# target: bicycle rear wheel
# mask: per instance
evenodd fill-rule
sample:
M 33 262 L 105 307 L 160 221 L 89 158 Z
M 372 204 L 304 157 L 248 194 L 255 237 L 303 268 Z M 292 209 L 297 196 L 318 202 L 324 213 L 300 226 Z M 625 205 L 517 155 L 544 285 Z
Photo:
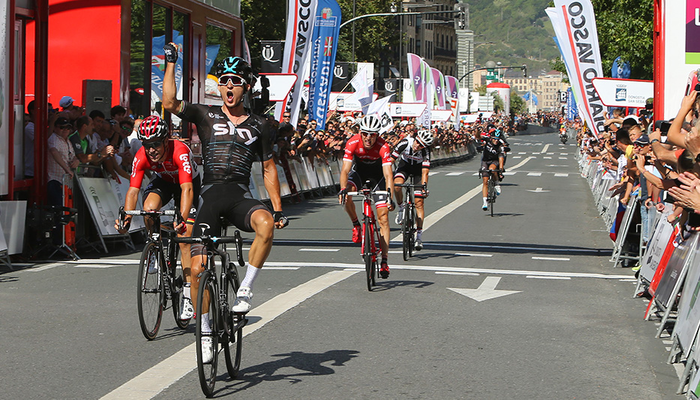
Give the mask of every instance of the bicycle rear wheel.
M 213 397 L 218 361 L 219 338 L 218 333 L 220 327 L 219 314 L 216 291 L 216 284 L 212 272 L 206 269 L 201 276 L 199 289 L 197 297 L 196 318 L 196 343 L 197 365 L 200 385 L 206 397 Z M 204 363 L 202 356 L 202 346 L 201 342 L 204 335 L 212 338 L 213 357 L 210 363 Z M 208 314 L 210 322 L 210 332 L 203 331 L 202 321 L 204 312 L 203 305 L 206 298 L 209 304 Z
M 363 246 L 362 244 L 364 263 L 365 261 L 366 279 L 368 291 L 372 291 L 372 286 L 374 285 L 373 270 L 372 238 L 372 231 L 371 233 L 372 226 L 369 220 L 369 218 L 365 218 L 363 222 Z
M 491 217 L 493 217 L 494 211 L 494 206 L 496 194 L 495 193 L 495 186 L 494 179 L 495 179 L 492 175 L 489 179 L 488 184 L 488 200 L 490 213 Z
M 164 294 L 163 269 L 164 265 L 161 259 L 159 248 L 157 244 L 152 242 L 147 244 L 143 251 L 139 266 L 137 289 L 137 303 L 140 326 L 143 334 L 149 340 L 153 340 L 157 335 L 161 322 L 165 301 Z
M 411 256 L 411 252 L 410 247 L 411 247 L 410 238 L 410 226 L 409 228 L 410 220 L 410 207 L 408 204 L 405 208 L 401 228 L 402 228 L 403 248 L 403 257 L 404 261 L 408 261 L 409 257 Z
M 184 282 L 183 265 L 178 265 L 179 253 L 179 245 L 176 243 L 169 243 L 169 256 L 168 261 L 172 287 L 171 294 L 172 308 L 175 321 L 179 328 L 184 329 L 188 326 L 190 319 L 182 320 L 180 317 L 182 310 L 182 303 Z
M 415 207 L 413 203 L 411 203 L 409 215 L 408 225 L 409 249 L 409 257 L 412 257 L 414 252 L 415 242 Z
M 239 287 L 238 277 L 235 271 L 235 266 L 230 262 L 228 270 L 232 272 L 227 275 L 225 289 L 228 310 L 222 310 L 224 316 L 226 316 L 229 330 L 223 344 L 224 352 L 227 370 L 231 379 L 235 379 L 240 367 L 242 343 L 242 327 L 234 330 L 237 318 L 244 318 L 244 316 L 237 316 L 230 310 L 235 300 L 237 291 Z

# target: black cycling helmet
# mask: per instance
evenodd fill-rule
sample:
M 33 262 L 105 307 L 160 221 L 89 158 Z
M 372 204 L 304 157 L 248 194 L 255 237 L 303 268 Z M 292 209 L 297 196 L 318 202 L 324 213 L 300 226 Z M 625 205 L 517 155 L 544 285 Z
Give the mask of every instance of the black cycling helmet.
M 154 139 L 162 139 L 168 137 L 168 127 L 166 123 L 163 119 L 158 116 L 153 115 L 146 118 L 141 122 L 137 131 L 137 138 L 142 141 Z
M 220 77 L 225 74 L 234 74 L 243 78 L 246 82 L 252 86 L 255 84 L 255 77 L 251 67 L 242 57 L 228 57 L 218 63 L 217 67 L 216 76 Z

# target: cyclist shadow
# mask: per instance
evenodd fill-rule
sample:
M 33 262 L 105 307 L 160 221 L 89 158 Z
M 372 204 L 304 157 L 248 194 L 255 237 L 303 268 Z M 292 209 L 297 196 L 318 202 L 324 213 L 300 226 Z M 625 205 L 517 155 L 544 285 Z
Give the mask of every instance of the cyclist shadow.
M 335 373 L 333 366 L 343 366 L 353 358 L 358 357 L 359 351 L 353 350 L 331 350 L 324 353 L 307 353 L 296 351 L 284 354 L 271 355 L 282 358 L 240 370 L 236 380 L 227 382 L 228 384 L 217 393 L 216 397 L 221 397 L 245 390 L 264 382 L 281 381 L 288 381 L 293 384 L 301 382 L 304 377 L 330 375 Z M 224 367 L 224 372 L 217 379 L 230 378 Z M 289 371 L 290 368 L 299 372 Z M 329 363 L 330 366 L 324 365 Z
M 424 288 L 430 286 L 434 284 L 434 282 L 424 281 L 393 280 L 377 280 L 375 285 L 372 291 L 380 292 L 393 289 L 399 287 L 414 287 L 418 289 Z

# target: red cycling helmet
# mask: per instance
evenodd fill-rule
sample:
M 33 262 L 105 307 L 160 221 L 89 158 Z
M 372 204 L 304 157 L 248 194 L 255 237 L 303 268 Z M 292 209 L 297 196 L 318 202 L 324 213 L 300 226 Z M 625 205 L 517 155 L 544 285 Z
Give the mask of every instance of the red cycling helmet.
M 137 138 L 142 141 L 146 140 L 157 139 L 165 139 L 168 135 L 168 128 L 166 123 L 163 119 L 158 116 L 149 116 L 142 121 L 137 131 Z

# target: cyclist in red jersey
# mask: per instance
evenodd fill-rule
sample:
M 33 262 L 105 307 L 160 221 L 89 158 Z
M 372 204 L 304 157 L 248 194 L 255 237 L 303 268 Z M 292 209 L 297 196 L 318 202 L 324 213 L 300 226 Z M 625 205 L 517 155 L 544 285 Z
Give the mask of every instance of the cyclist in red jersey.
M 347 191 L 355 191 L 363 187 L 365 182 L 369 179 L 372 190 L 388 191 L 389 195 L 375 195 L 374 199 L 380 231 L 380 246 L 382 254 L 382 259 L 380 269 L 380 276 L 385 279 L 389 277 L 389 268 L 387 260 L 390 231 L 388 217 L 388 212 L 394 209 L 390 194 L 394 192 L 391 151 L 389 144 L 378 135 L 381 127 L 381 121 L 375 115 L 367 115 L 360 122 L 360 132 L 349 139 L 346 145 L 340 177 L 339 203 L 343 204 L 353 224 L 353 234 L 352 239 L 354 243 L 360 243 L 360 226 L 354 204 L 351 200 L 347 201 Z
M 179 237 L 191 237 L 196 210 L 194 201 L 199 198 L 200 178 L 196 163 L 192 162 L 192 152 L 188 146 L 177 140 L 170 140 L 166 122 L 158 116 L 149 116 L 140 123 L 137 134 L 143 145 L 136 153 L 133 161 L 129 188 L 125 198 L 124 211 L 134 210 L 145 172 L 152 171 L 155 175 L 144 192 L 144 211 L 159 210 L 173 198 L 179 207 L 183 223 L 172 222 Z M 190 293 L 191 273 L 190 244 L 180 244 L 182 265 L 185 282 L 184 284 L 180 318 L 184 320 L 192 318 L 194 314 Z M 119 229 L 119 221 L 115 226 L 121 234 L 128 231 L 132 216 L 126 214 L 124 229 Z M 149 230 L 152 222 L 149 217 L 144 220 Z

